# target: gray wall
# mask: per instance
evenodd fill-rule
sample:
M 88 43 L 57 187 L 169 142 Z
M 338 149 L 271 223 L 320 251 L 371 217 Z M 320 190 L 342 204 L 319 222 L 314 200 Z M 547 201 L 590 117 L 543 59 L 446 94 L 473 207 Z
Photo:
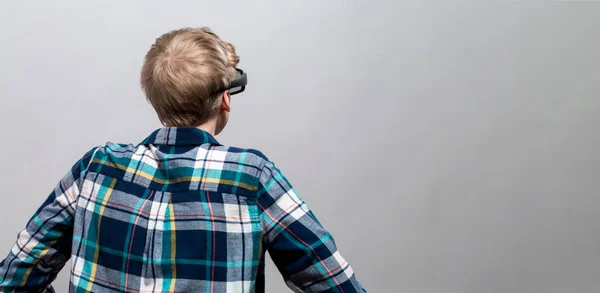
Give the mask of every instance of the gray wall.
M 353 266 L 359 279 L 373 292 L 598 292 L 600 288 L 599 188 L 600 184 L 600 2 L 590 1 L 387 1 L 220 1 L 117 1 L 107 4 L 85 1 L 36 2 L 2 1 L 0 5 L 0 164 L 1 199 L 0 248 L 7 253 L 20 229 L 75 160 L 92 146 L 106 142 L 138 142 L 160 125 L 138 87 L 138 76 L 143 56 L 156 36 L 176 27 L 209 25 L 227 41 L 235 43 L 242 60 L 240 67 L 249 72 L 250 85 L 242 96 L 234 96 L 231 123 L 220 138 L 221 143 L 258 148 L 276 161 L 327 228 L 333 232 L 342 253 Z M 272 264 L 268 272 L 268 292 L 288 291 Z M 68 275 L 65 270 L 55 283 L 59 292 L 66 292 Z

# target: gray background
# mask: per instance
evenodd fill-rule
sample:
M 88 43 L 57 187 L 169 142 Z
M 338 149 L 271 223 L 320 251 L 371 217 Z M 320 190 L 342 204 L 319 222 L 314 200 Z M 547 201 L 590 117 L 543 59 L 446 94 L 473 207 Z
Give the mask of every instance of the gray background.
M 588 1 L 237 1 L 114 1 L 110 3 L 83 1 L 27 2 L 3 0 L 0 5 L 0 164 L 2 191 L 0 248 L 7 253 L 20 229 L 68 168 L 87 150 L 106 141 L 137 143 L 160 124 L 137 84 L 143 56 L 158 35 L 176 27 L 208 25 L 238 48 L 242 68 L 249 72 L 250 85 L 244 94 L 233 97 L 232 120 L 220 139 L 222 143 L 260 149 L 279 165 L 327 228 L 332 231 L 342 252 L 370 292 L 598 292 L 600 288 L 599 182 L 600 174 L 600 2 Z M 273 265 L 268 269 L 268 292 L 288 291 Z M 64 270 L 55 283 L 58 292 L 67 292 L 68 270 Z

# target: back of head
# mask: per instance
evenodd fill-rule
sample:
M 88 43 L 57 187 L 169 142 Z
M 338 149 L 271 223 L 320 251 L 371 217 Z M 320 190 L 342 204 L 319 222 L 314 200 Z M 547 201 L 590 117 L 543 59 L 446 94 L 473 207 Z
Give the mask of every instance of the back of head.
M 174 127 L 197 126 L 208 120 L 212 112 L 220 106 L 220 95 L 237 74 L 235 69 L 239 61 L 233 45 L 223 41 L 207 27 L 201 28 L 187 28 L 171 31 L 158 38 L 146 55 L 141 75 L 141 85 L 149 101 L 156 111 L 161 122 L 166 126 Z

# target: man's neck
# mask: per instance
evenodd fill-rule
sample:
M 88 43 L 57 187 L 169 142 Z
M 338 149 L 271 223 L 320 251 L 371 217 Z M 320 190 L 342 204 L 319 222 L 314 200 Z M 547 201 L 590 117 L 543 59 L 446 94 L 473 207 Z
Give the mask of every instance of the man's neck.
M 207 132 L 214 136 L 216 132 L 216 126 L 217 124 L 215 120 L 213 119 L 210 120 L 198 126 L 196 126 L 197 128 Z

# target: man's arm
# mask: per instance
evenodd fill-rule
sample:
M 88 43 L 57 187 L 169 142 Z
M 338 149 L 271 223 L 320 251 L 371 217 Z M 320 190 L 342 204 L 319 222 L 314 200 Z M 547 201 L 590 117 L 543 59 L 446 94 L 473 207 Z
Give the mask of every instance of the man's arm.
M 274 165 L 272 162 L 267 162 L 261 173 L 259 190 L 258 205 L 261 211 L 261 220 L 263 227 L 263 240 L 271 257 L 286 281 L 287 286 L 296 292 L 367 292 L 356 279 L 352 269 L 338 252 L 333 238 L 330 233 L 326 231 L 306 205 L 297 195 L 291 185 Z
M 54 190 L 31 218 L 24 229 L 18 234 L 16 242 L 8 255 L 0 264 L 0 292 L 54 292 L 51 283 L 70 257 L 74 215 L 78 197 L 85 170 L 95 149 L 93 149 L 77 162 L 58 184 Z

